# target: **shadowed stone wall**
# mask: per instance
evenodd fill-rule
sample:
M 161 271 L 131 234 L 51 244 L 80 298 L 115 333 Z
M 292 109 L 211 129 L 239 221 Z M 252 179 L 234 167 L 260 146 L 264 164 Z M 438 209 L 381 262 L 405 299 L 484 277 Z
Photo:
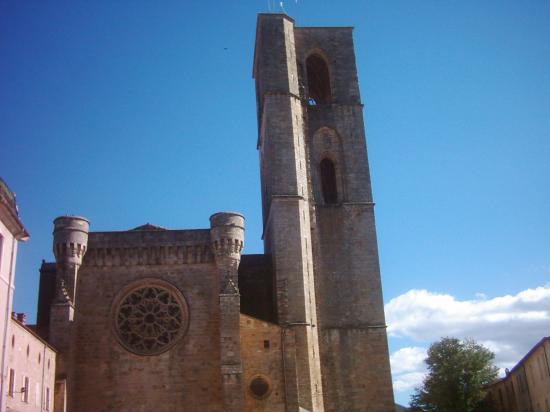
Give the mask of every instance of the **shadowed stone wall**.
M 241 344 L 244 374 L 243 378 L 245 398 L 245 411 L 250 412 L 282 412 L 286 412 L 282 359 L 282 345 L 281 336 L 284 331 L 277 325 L 245 315 L 241 314 L 240 322 L 241 336 Z M 255 378 L 261 383 L 265 383 L 266 387 L 253 388 Z M 258 394 L 253 391 L 259 389 Z

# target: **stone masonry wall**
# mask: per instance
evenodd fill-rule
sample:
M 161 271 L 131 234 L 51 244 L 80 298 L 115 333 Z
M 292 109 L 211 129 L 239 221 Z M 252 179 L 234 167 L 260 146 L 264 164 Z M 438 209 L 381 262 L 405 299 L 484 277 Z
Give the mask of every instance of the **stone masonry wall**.
M 76 301 L 75 324 L 76 328 L 73 343 L 76 378 L 73 388 L 69 388 L 69 411 L 160 411 L 170 411 L 184 409 L 188 411 L 213 412 L 222 410 L 220 374 L 218 276 L 209 247 L 209 230 L 163 231 L 90 233 L 88 253 L 80 270 Z M 171 349 L 159 355 L 144 356 L 135 354 L 122 347 L 115 336 L 113 316 L 115 302 L 121 291 L 134 282 L 150 283 L 148 279 L 161 280 L 172 285 L 185 297 L 189 313 L 188 331 Z
M 286 412 L 282 354 L 282 344 L 281 339 L 282 329 L 277 325 L 241 314 L 240 323 L 242 356 L 244 372 L 243 376 L 245 404 L 245 412 Z M 252 380 L 257 377 L 261 377 L 270 384 L 266 395 L 261 397 L 255 396 L 250 387 Z
M 306 104 L 306 143 L 308 154 L 308 168 L 314 264 L 325 407 L 326 411 L 365 411 L 388 412 L 393 410 L 393 397 L 385 325 L 373 206 L 361 103 L 360 99 L 351 27 L 337 28 L 297 28 L 295 32 L 298 64 L 305 68 L 307 58 L 313 53 L 323 57 L 328 65 L 332 99 L 328 104 Z M 331 158 L 335 167 L 338 197 L 336 204 L 326 204 L 322 198 L 319 165 L 323 158 Z M 302 70 L 300 79 L 307 94 L 307 71 Z

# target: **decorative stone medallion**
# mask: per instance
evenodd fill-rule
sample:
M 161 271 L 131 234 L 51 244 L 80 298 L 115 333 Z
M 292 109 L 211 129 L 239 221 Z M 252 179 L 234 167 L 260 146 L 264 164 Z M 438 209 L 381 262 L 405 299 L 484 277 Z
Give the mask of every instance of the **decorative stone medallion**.
M 124 290 L 115 303 L 113 314 L 114 318 L 114 331 L 121 345 L 131 352 L 141 355 L 157 355 L 168 350 L 186 333 L 189 321 L 187 305 L 183 296 L 174 286 L 159 280 L 145 280 Z
M 272 389 L 271 384 L 268 378 L 262 375 L 257 375 L 251 379 L 249 385 L 249 389 L 252 396 L 257 399 L 263 399 L 267 398 L 270 394 Z

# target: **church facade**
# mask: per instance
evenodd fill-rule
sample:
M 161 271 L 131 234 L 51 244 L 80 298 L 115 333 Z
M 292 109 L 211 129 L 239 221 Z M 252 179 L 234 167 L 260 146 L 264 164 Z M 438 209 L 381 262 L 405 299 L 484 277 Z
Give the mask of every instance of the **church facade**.
M 257 26 L 253 73 L 256 83 L 260 166 L 262 193 L 264 255 L 243 255 L 245 218 L 238 213 L 224 212 L 211 216 L 209 228 L 195 230 L 169 230 L 149 224 L 123 232 L 92 232 L 87 218 L 65 215 L 54 220 L 53 248 L 56 262 L 42 264 L 37 330 L 57 351 L 54 411 L 213 411 L 346 411 L 393 412 L 394 408 L 367 151 L 351 27 L 295 27 L 294 20 L 283 14 L 259 14 Z

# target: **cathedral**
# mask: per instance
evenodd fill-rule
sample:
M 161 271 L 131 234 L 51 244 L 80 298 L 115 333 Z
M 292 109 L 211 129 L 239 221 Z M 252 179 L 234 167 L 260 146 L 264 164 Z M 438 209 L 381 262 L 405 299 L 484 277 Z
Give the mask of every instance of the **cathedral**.
M 127 231 L 95 232 L 86 217 L 62 216 L 54 220 L 53 243 L 55 262 L 42 264 L 36 331 L 56 352 L 53 410 L 57 412 L 160 412 L 164 411 L 229 412 L 245 411 L 288 412 L 354 411 L 391 412 L 394 408 L 367 149 L 351 27 L 296 27 L 292 18 L 284 14 L 258 14 L 253 66 L 256 89 L 263 223 L 264 254 L 241 254 L 245 240 L 245 217 L 232 211 L 213 214 L 203 230 L 171 230 L 148 224 Z

